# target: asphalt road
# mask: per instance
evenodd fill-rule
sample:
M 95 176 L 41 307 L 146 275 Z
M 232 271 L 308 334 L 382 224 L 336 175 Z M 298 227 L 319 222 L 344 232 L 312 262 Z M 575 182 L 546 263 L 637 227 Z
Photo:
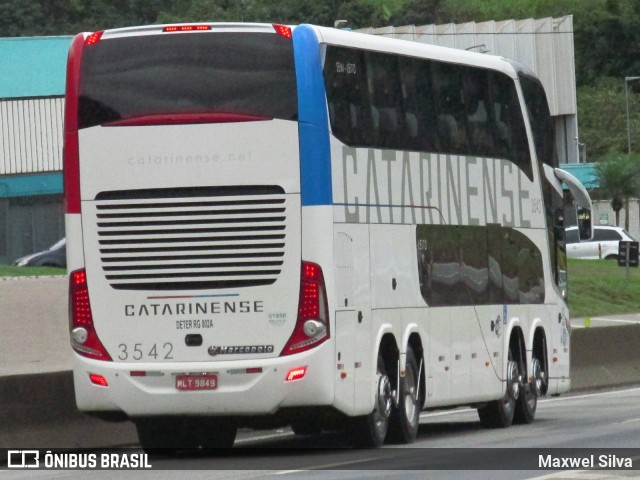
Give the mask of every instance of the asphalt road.
M 293 479 L 403 479 L 407 478 L 452 479 L 564 479 L 587 480 L 622 478 L 640 478 L 640 470 L 584 470 L 555 472 L 551 470 L 503 470 L 524 457 L 526 462 L 537 462 L 539 454 L 549 449 L 570 448 L 573 455 L 586 455 L 593 449 L 606 449 L 605 453 L 631 459 L 636 469 L 640 466 L 640 387 L 546 399 L 539 403 L 536 421 L 530 425 L 493 430 L 481 429 L 476 412 L 469 409 L 422 414 L 418 439 L 414 444 L 386 446 L 382 449 L 364 450 L 349 449 L 340 435 L 329 434 L 297 437 L 287 431 L 262 432 L 242 434 L 236 445 L 242 447 L 225 456 L 181 455 L 174 457 L 151 457 L 151 465 L 164 471 L 118 472 L 94 471 L 89 474 L 95 479 L 120 478 L 195 479 L 252 479 L 256 478 Z M 87 471 L 0 471 L 0 479 L 46 478 L 51 479 L 78 479 L 87 477 Z M 614 451 L 622 448 L 636 451 Z M 429 470 L 443 467 L 450 470 Z M 562 451 L 552 450 L 553 456 Z

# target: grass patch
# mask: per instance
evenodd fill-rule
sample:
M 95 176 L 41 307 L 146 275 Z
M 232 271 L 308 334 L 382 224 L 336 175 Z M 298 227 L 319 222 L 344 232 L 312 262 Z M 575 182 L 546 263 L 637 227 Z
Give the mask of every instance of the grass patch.
M 45 267 L 19 267 L 4 265 L 0 265 L 0 277 L 38 276 L 61 275 L 66 275 L 66 270 L 61 268 Z
M 607 260 L 586 260 L 568 259 L 568 291 L 570 312 L 573 317 L 595 316 L 622 313 L 634 313 L 640 311 L 640 272 L 638 268 L 629 268 L 629 280 L 627 280 L 625 268 L 619 267 L 615 261 Z

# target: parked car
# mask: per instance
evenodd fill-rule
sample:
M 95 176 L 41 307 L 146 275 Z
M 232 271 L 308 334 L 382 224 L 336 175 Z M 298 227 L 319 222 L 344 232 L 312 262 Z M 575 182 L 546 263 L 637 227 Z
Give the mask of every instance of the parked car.
M 567 255 L 569 258 L 590 259 L 618 259 L 619 241 L 633 241 L 635 240 L 627 231 L 620 227 L 608 226 L 593 226 L 594 230 L 593 239 L 589 241 L 579 241 L 577 227 L 568 227 L 565 231 L 565 238 Z
M 34 267 L 45 266 L 66 268 L 66 239 L 63 238 L 46 250 L 28 255 L 20 258 L 15 261 L 13 265 L 22 267 L 27 266 Z

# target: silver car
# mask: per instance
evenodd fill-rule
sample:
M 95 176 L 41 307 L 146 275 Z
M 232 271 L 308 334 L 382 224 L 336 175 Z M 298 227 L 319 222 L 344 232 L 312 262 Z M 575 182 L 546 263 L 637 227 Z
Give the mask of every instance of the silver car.
M 16 260 L 13 264 L 20 267 L 39 267 L 46 266 L 51 267 L 66 268 L 66 240 L 64 237 L 49 248 L 49 249 L 22 257 Z

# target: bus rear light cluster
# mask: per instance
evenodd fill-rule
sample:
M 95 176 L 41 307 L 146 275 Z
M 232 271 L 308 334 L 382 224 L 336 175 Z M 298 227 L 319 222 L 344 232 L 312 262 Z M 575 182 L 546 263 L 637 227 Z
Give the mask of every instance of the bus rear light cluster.
M 91 46 L 97 44 L 100 40 L 104 32 L 105 31 L 99 31 L 94 33 L 93 33 L 86 38 L 85 41 L 85 45 L 87 46 Z
M 277 24 L 272 24 L 273 27 L 277 34 L 278 34 L 286 38 L 291 39 L 292 37 L 292 29 L 289 27 L 285 25 Z
M 289 371 L 286 377 L 286 382 L 290 382 L 302 379 L 306 374 L 307 367 L 305 365 L 304 367 L 300 367 L 292 369 Z
M 81 269 L 71 272 L 69 279 L 70 283 L 69 288 L 70 326 L 72 348 L 78 353 L 86 357 L 100 360 L 111 361 L 112 359 L 98 337 L 94 327 L 86 277 L 86 271 Z
M 96 374 L 89 374 L 89 377 L 92 384 L 103 387 L 108 387 L 108 382 L 104 376 Z
M 320 344 L 329 339 L 329 320 L 326 290 L 323 273 L 321 267 L 314 263 L 302 261 L 298 315 L 296 325 L 293 332 L 280 356 L 303 352 Z

